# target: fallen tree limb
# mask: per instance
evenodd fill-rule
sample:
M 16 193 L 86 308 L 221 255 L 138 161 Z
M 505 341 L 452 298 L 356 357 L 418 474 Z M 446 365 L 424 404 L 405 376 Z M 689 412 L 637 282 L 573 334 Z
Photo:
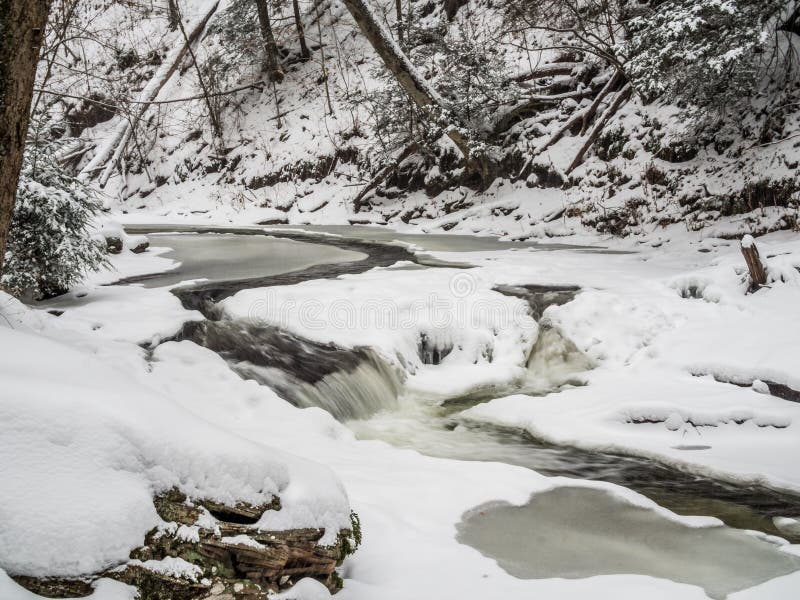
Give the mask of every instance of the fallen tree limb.
M 136 103 L 138 107 L 129 117 L 119 123 L 111 136 L 100 148 L 94 156 L 78 175 L 79 180 L 86 181 L 92 177 L 97 171 L 104 170 L 103 178 L 107 181 L 105 174 L 108 170 L 108 163 L 114 164 L 122 153 L 131 136 L 132 128 L 136 126 L 149 106 L 155 99 L 162 88 L 174 73 L 189 50 L 189 45 L 196 41 L 217 9 L 219 2 L 214 2 L 202 17 L 192 25 L 187 35 L 186 42 L 174 49 L 141 93 Z
M 522 82 L 540 78 L 561 75 L 569 75 L 577 67 L 586 64 L 575 62 L 565 62 L 561 63 L 549 63 L 538 67 L 530 72 L 514 76 L 509 79 L 510 82 Z
M 631 84 L 627 83 L 617 94 L 607 110 L 605 110 L 590 132 L 586 140 L 565 172 L 568 174 L 582 162 L 585 154 L 594 143 L 605 126 L 626 100 L 630 97 L 632 90 Z
M 353 200 L 354 212 L 359 212 L 361 203 L 365 196 L 379 185 L 408 158 L 419 150 L 419 146 L 417 142 L 412 142 L 404 148 L 401 152 L 391 163 L 380 170 L 361 190 Z
M 122 107 L 119 105 L 101 101 L 85 96 L 56 91 L 48 89 L 34 88 L 34 91 L 49 94 L 57 97 L 88 101 L 96 105 L 119 111 Z M 138 105 L 161 105 L 179 103 L 197 100 L 202 100 L 207 95 L 201 94 L 196 95 L 171 99 L 146 101 L 138 100 L 130 100 L 126 101 L 127 104 Z M 259 80 L 255 82 L 216 92 L 208 92 L 207 97 L 215 97 L 233 94 L 242 91 L 265 86 L 268 82 L 265 80 Z
M 558 129 L 537 153 L 538 154 L 544 151 L 556 143 L 569 131 L 578 124 L 579 121 L 583 123 L 581 133 L 583 133 L 587 123 L 594 115 L 603 99 L 617 86 L 620 80 L 619 74 L 615 73 L 598 94 L 590 106 L 582 110 L 575 113 L 562 127 Z
M 574 91 L 560 94 L 550 95 L 533 95 L 525 97 L 523 101 L 499 116 L 494 122 L 493 131 L 494 135 L 500 134 L 508 130 L 518 117 L 520 117 L 544 104 L 554 104 L 566 99 L 575 99 L 582 98 L 588 95 L 591 91 Z
M 589 123 L 594 116 L 600 104 L 608 94 L 615 90 L 623 80 L 623 74 L 619 71 L 615 71 L 613 75 L 603 88 L 601 91 L 591 104 L 583 113 L 582 120 L 583 121 L 580 133 L 582 135 L 586 133 Z

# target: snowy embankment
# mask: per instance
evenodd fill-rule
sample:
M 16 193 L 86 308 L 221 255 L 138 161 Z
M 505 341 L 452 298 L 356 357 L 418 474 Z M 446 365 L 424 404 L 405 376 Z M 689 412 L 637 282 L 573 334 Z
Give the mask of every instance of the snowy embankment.
M 128 562 L 132 550 L 145 544 L 145 535 L 155 528 L 177 535 L 182 531 L 159 517 L 153 498 L 175 489 L 188 497 L 231 507 L 241 503 L 267 507 L 276 497 L 281 499 L 281 510 L 265 510 L 252 528 L 276 531 L 301 528 L 325 528 L 321 544 L 335 544 L 340 531 L 351 527 L 349 502 L 342 485 L 329 469 L 271 447 L 267 438 L 249 441 L 191 413 L 152 383 L 145 351 L 132 342 L 159 337 L 197 315 L 182 309 L 168 291 L 143 290 L 136 287 L 98 287 L 90 284 L 83 291 L 85 306 L 69 308 L 61 318 L 30 309 L 5 294 L 0 296 L 0 337 L 6 350 L 0 369 L 0 478 L 4 483 L 0 488 L 0 598 L 33 598 L 7 579 L 3 571 L 16 576 L 76 578 L 95 574 Z M 133 589 L 121 583 L 102 580 L 95 585 L 97 598 L 129 598 Z M 214 530 L 214 518 L 207 514 L 209 521 L 197 525 Z M 143 568 L 158 571 L 150 560 Z
M 497 399 L 467 411 L 464 417 L 524 428 L 540 439 L 587 448 L 645 455 L 690 469 L 739 481 L 760 483 L 800 491 L 800 472 L 791 457 L 800 454 L 800 404 L 769 395 L 766 382 L 800 390 L 800 323 L 795 317 L 800 299 L 800 240 L 788 232 L 759 239 L 760 251 L 767 259 L 771 285 L 748 296 L 744 263 L 736 242 L 706 240 L 694 249 L 656 248 L 629 255 L 577 255 L 513 254 L 498 262 L 496 256 L 472 256 L 470 260 L 495 274 L 503 283 L 575 283 L 584 288 L 573 302 L 546 310 L 542 321 L 575 344 L 596 366 L 582 375 L 586 384 L 541 397 L 519 395 Z
M 523 505 L 531 495 L 565 485 L 601 488 L 630 503 L 649 508 L 688 527 L 715 526 L 716 519 L 680 517 L 619 486 L 545 477 L 527 469 L 498 463 L 453 461 L 428 457 L 380 442 L 355 440 L 352 432 L 319 408 L 296 409 L 267 387 L 239 377 L 219 355 L 188 341 L 162 343 L 149 356 L 133 342 L 163 337 L 198 314 L 182 309 L 166 289 L 88 285 L 59 318 L 29 310 L 6 298 L 0 334 L 17 355 L 3 365 L 2 449 L 16 460 L 2 459 L 3 480 L 17 483 L 2 488 L 2 569 L 13 573 L 70 573 L 122 563 L 147 529 L 160 523 L 152 507 L 152 494 L 169 487 L 229 502 L 236 498 L 261 501 L 278 492 L 284 509 L 272 513 L 268 528 L 325 525 L 332 531 L 349 525 L 347 497 L 328 469 L 283 453 L 291 452 L 330 467 L 344 485 L 363 526 L 364 544 L 342 567 L 345 586 L 337 598 L 391 600 L 426 595 L 444 599 L 549 597 L 582 598 L 599 592 L 619 598 L 707 598 L 701 587 L 638 575 L 605 575 L 580 579 L 517 580 L 491 559 L 456 540 L 457 526 L 465 512 L 493 500 Z M 502 251 L 450 255 L 480 265 L 472 270 L 389 268 L 328 281 L 242 292 L 224 303 L 227 311 L 281 325 L 313 339 L 372 346 L 407 370 L 408 384 L 450 395 L 481 385 L 513 384 L 523 376 L 538 330 L 522 302 L 490 290 L 499 283 L 580 283 L 586 287 L 608 285 L 607 293 L 631 292 L 640 312 L 618 311 L 612 332 L 630 323 L 608 359 L 584 349 L 599 366 L 585 377 L 600 377 L 604 361 L 623 375 L 637 366 L 621 358 L 626 343 L 635 348 L 687 323 L 670 306 L 705 306 L 702 300 L 683 299 L 671 283 L 689 268 L 687 255 L 665 253 L 665 257 L 555 252 Z M 782 598 L 798 582 L 798 572 L 738 593 L 737 598 Z M 786 450 L 762 434 L 761 470 L 768 474 L 791 459 L 773 452 Z M 752 302 L 738 287 L 738 276 L 728 277 L 725 261 L 735 262 L 732 247 L 717 269 L 733 304 Z M 106 580 L 95 583 L 94 600 L 130 598 L 131 588 Z M 659 304 L 676 326 L 658 328 L 646 337 L 641 330 L 653 317 L 648 303 Z M 286 598 L 327 598 L 328 591 L 306 578 Z M 0 574 L 0 597 L 31 600 L 32 596 Z M 365 318 L 370 315 L 404 327 L 382 328 Z M 151 307 L 144 313 L 139 302 L 143 293 L 152 294 Z M 674 358 L 662 366 L 672 377 L 679 369 Z M 89 568 L 70 564 L 70 557 L 80 557 Z M 268 307 L 289 311 L 279 319 Z M 594 421 L 575 411 L 587 427 Z M 785 249 L 797 252 L 796 244 L 784 243 Z M 767 435 L 788 430 L 767 428 Z

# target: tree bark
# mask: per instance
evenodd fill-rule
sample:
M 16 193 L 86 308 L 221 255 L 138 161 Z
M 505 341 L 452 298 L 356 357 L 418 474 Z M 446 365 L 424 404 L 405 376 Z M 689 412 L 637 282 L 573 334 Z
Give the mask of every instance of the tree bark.
M 452 21 L 460 8 L 468 3 L 468 0 L 445 0 L 445 10 L 448 20 L 448 21 Z
M 264 58 L 263 69 L 267 74 L 270 81 L 279 82 L 283 80 L 284 74 L 279 65 L 278 50 L 271 25 L 268 7 L 267 0 L 255 0 L 262 36 L 262 40 L 264 48 Z
M 11 222 L 26 138 L 37 63 L 50 7 L 51 0 L 0 0 L 0 272 L 2 270 L 9 229 Z
M 293 0 L 293 5 L 294 17 L 301 50 L 301 56 L 303 60 L 308 60 L 310 57 L 310 52 L 306 42 L 298 0 Z
M 618 93 L 607 109 L 602 114 L 591 131 L 570 165 L 566 171 L 567 174 L 571 173 L 583 160 L 584 155 L 597 139 L 605 126 L 623 104 L 630 96 L 632 92 L 632 86 L 628 82 Z
M 398 40 L 402 48 L 404 42 L 403 27 L 404 29 L 402 6 L 402 0 L 395 0 L 396 15 L 397 21 L 396 23 Z
M 745 235 L 741 241 L 741 251 L 747 264 L 750 276 L 750 291 L 754 291 L 767 283 L 767 275 L 766 270 L 762 262 L 756 245 L 751 235 Z
M 168 0 L 168 19 L 169 27 L 172 31 L 176 30 L 180 21 L 180 13 L 177 4 L 177 0 Z

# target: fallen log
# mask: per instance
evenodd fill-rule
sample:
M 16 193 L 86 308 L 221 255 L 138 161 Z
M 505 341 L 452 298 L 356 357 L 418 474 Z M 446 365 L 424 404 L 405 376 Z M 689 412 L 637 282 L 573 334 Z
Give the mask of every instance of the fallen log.
M 602 114 L 588 135 L 586 140 L 565 172 L 568 174 L 582 163 L 584 155 L 597 139 L 607 123 L 616 113 L 622 105 L 630 96 L 632 92 L 632 87 L 629 82 L 619 91 L 610 105 Z
M 91 179 L 99 171 L 103 171 L 101 185 L 104 185 L 110 175 L 111 166 L 118 162 L 126 146 L 132 135 L 132 131 L 165 84 L 170 79 L 189 50 L 189 46 L 196 41 L 217 9 L 219 2 L 214 2 L 199 20 L 192 24 L 185 42 L 173 50 L 141 93 L 131 114 L 120 122 L 115 129 L 111 137 L 102 145 L 94 156 L 78 175 L 78 180 L 85 181 Z
M 570 62 L 565 62 L 561 63 L 550 63 L 542 65 L 528 72 L 512 76 L 508 81 L 515 82 L 522 82 L 531 80 L 541 78 L 559 75 L 569 75 L 576 67 L 584 65 L 586 63 Z

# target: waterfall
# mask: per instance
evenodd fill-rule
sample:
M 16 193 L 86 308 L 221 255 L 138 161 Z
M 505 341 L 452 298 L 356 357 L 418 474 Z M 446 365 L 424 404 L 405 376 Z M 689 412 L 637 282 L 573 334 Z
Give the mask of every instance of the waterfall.
M 383 410 L 396 408 L 405 375 L 398 367 L 391 365 L 375 352 L 367 348 L 348 349 L 331 344 L 324 344 L 301 338 L 281 329 L 253 324 L 244 321 L 223 319 L 186 324 L 180 338 L 191 340 L 218 353 L 242 376 L 270 387 L 286 400 L 299 407 L 321 407 L 341 421 L 367 418 Z
M 233 368 L 245 378 L 253 379 L 272 388 L 282 397 L 296 406 L 304 408 L 315 406 L 322 408 L 342 422 L 357 419 L 366 419 L 383 410 L 396 409 L 403 380 L 401 372 L 370 351 L 362 351 L 367 357 L 353 368 L 331 371 L 312 383 L 299 380 L 290 373 L 274 367 L 265 367 L 246 362 L 232 364 Z

